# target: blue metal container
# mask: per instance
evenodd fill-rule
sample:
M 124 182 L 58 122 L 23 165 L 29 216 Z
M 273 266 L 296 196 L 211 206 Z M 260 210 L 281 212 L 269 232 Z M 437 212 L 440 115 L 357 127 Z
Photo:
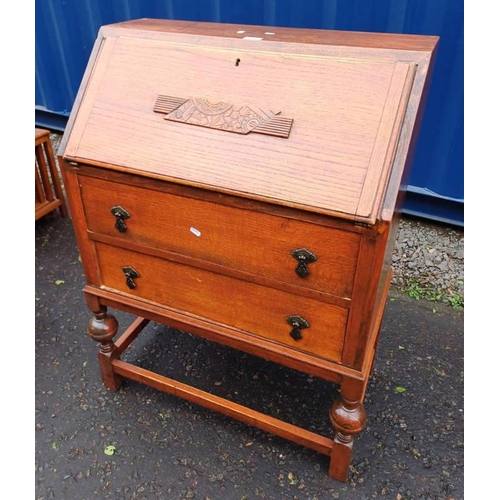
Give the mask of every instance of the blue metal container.
M 36 60 L 35 113 L 37 126 L 63 131 L 69 115 L 100 26 L 106 24 L 144 17 L 246 24 L 360 31 L 439 35 L 441 39 L 428 101 L 417 146 L 404 209 L 405 213 L 459 226 L 464 223 L 464 2 L 440 0 L 199 0 L 83 0 L 71 2 L 64 0 L 35 0 L 35 54 Z

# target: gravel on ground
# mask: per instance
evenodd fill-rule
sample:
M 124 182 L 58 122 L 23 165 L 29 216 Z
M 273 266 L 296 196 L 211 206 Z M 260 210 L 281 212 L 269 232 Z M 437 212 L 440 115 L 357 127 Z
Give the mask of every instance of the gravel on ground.
M 392 258 L 393 277 L 392 282 L 393 287 L 413 298 L 445 303 L 457 309 L 464 309 L 464 232 L 463 228 L 441 224 L 430 221 L 402 216 Z

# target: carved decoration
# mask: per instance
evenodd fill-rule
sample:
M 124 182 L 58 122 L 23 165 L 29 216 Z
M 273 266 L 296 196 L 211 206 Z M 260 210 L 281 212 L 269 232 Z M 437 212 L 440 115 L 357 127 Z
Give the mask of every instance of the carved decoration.
M 167 120 L 185 123 L 242 134 L 257 133 L 279 137 L 288 138 L 293 124 L 293 119 L 281 117 L 279 112 L 270 110 L 266 111 L 259 108 L 253 109 L 244 104 L 240 105 L 222 102 L 213 103 L 203 98 L 193 98 L 187 99 L 158 95 L 154 108 L 155 112 L 166 114 L 165 119 Z

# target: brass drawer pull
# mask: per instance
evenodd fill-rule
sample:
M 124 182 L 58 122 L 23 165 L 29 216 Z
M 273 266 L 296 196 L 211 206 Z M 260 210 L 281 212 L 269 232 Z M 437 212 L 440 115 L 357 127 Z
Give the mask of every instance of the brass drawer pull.
M 124 232 L 128 229 L 124 221 L 126 219 L 130 218 L 130 216 L 129 212 L 122 207 L 120 206 L 113 206 L 110 211 L 116 217 L 116 221 L 115 226 L 120 232 Z
M 287 322 L 292 328 L 290 335 L 293 339 L 297 341 L 302 339 L 301 329 L 309 328 L 310 326 L 307 320 L 298 315 L 291 315 L 287 317 Z
M 296 273 L 299 277 L 304 278 L 310 274 L 310 270 L 307 266 L 307 264 L 315 262 L 317 258 L 312 252 L 304 248 L 296 249 L 291 252 L 292 257 L 298 261 L 298 264 L 295 270 Z
M 133 267 L 129 266 L 126 266 L 121 268 L 126 277 L 126 282 L 127 286 L 131 289 L 135 289 L 137 285 L 134 281 L 134 279 L 140 277 L 140 275 Z

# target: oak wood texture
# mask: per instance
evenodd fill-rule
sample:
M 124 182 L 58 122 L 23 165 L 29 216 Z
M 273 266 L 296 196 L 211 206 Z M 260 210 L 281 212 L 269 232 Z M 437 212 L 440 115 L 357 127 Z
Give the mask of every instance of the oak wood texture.
M 103 383 L 116 391 L 126 377 L 205 406 L 330 456 L 329 476 L 346 481 L 356 436 L 367 421 L 363 401 L 374 359 L 391 277 L 390 261 L 399 215 L 435 56 L 438 37 L 357 33 L 157 20 L 138 20 L 101 27 L 62 142 L 59 155 L 87 284 L 83 295 L 92 315 L 87 332 L 100 346 L 98 355 Z M 340 396 L 328 413 L 336 435 L 333 440 L 143 369 L 119 359 L 149 321 L 156 321 L 340 384 Z M 117 340 L 118 324 L 108 308 L 122 310 L 138 317 Z
M 414 74 L 415 64 L 396 60 L 388 61 L 381 58 L 359 58 L 353 63 L 350 59 L 311 50 L 306 54 L 274 51 L 274 44 L 264 45 L 255 50 L 247 47 L 247 40 L 236 40 L 232 47 L 221 47 L 218 38 L 205 42 L 211 45 L 189 45 L 189 39 L 178 35 L 174 40 L 142 39 L 124 37 L 104 39 L 94 74 L 84 95 L 66 149 L 66 156 L 80 161 L 105 163 L 130 169 L 138 169 L 146 175 L 167 177 L 182 182 L 296 206 L 306 209 L 374 222 L 379 210 L 384 187 L 383 180 L 389 170 Z M 288 140 L 254 134 L 226 134 L 202 127 L 193 127 L 188 133 L 184 124 L 167 122 L 154 109 L 158 93 L 166 93 L 167 86 L 169 95 L 204 95 L 208 100 L 238 102 L 244 100 L 251 106 L 280 110 L 286 116 L 293 117 L 294 125 Z M 112 146 L 117 141 L 123 145 L 119 150 Z M 234 62 L 239 57 L 242 61 L 237 67 Z
M 103 287 L 131 294 L 161 305 L 196 315 L 241 330 L 276 341 L 284 345 L 336 361 L 340 361 L 347 314 L 346 309 L 271 288 L 237 280 L 210 272 L 123 249 L 97 243 L 96 248 Z M 313 325 L 304 331 L 302 341 L 295 341 L 290 335 L 291 328 L 285 319 L 294 313 L 302 316 Z M 141 275 L 135 280 L 136 288 L 129 290 L 121 267 L 131 265 Z
M 67 211 L 60 179 L 50 138 L 50 131 L 45 129 L 35 128 L 35 221 L 52 212 L 58 213 L 63 217 L 67 215 Z
M 93 238 L 103 235 L 124 240 L 128 246 L 132 243 L 188 256 L 228 268 L 250 273 L 347 298 L 351 295 L 360 239 L 360 235 L 300 221 L 226 206 L 217 203 L 116 182 L 108 182 L 94 177 L 80 176 L 80 186 L 88 228 Z M 295 271 L 298 263 L 290 253 L 305 246 L 318 257 L 317 264 L 308 264 L 311 272 L 307 278 L 300 278 Z M 111 208 L 118 205 L 129 211 L 130 218 L 125 221 L 127 229 L 123 232 L 117 230 Z M 333 238 L 335 245 L 330 244 Z

